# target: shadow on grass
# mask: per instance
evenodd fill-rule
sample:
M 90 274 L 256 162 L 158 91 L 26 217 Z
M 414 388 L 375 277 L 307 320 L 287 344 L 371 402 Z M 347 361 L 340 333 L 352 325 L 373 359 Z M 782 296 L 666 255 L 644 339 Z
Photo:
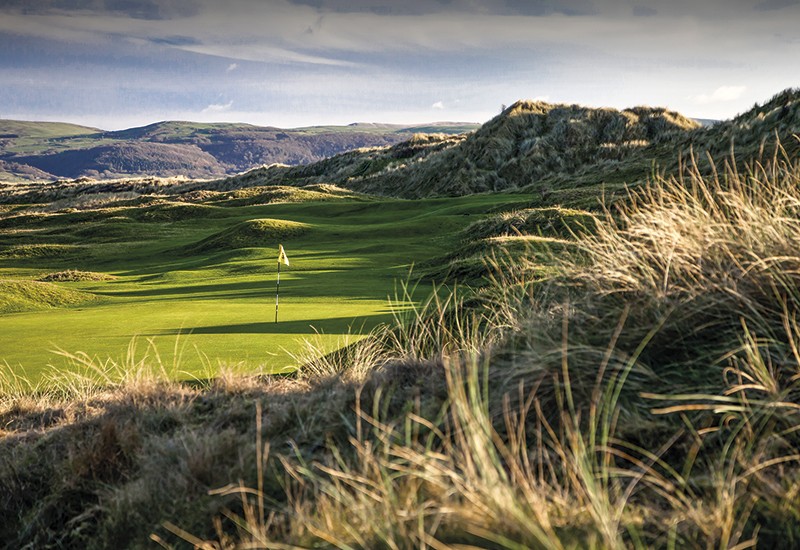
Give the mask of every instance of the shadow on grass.
M 236 334 L 329 334 L 333 335 L 348 332 L 355 334 L 366 333 L 377 325 L 391 321 L 393 315 L 389 312 L 372 315 L 353 317 L 341 317 L 311 320 L 302 320 L 280 321 L 276 323 L 272 320 L 247 323 L 190 327 L 184 326 L 180 328 L 168 329 L 147 335 L 148 336 L 191 335 Z
M 93 290 L 96 295 L 120 298 L 154 298 L 165 300 L 237 298 L 267 298 L 275 294 L 275 278 L 263 280 L 213 283 L 209 284 L 187 284 L 180 286 L 180 282 L 171 282 L 156 286 L 134 290 Z M 282 290 L 295 296 L 307 298 L 323 295 L 327 297 L 341 297 L 353 300 L 372 300 L 385 298 L 390 287 L 382 292 L 368 285 L 382 281 L 377 276 L 372 282 L 368 279 L 359 285 L 357 279 L 343 272 L 332 272 L 326 273 L 301 274 L 292 272 L 282 283 Z

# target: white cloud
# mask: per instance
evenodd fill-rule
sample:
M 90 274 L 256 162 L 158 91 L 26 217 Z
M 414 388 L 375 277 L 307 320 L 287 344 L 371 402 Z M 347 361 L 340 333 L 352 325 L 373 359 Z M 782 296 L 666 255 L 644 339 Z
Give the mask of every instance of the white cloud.
M 232 100 L 224 104 L 211 104 L 201 111 L 203 114 L 218 113 L 226 112 L 230 110 L 233 104 Z
M 180 12 L 168 20 L 133 19 L 115 11 L 43 11 L 29 15 L 0 7 L 0 35 L 42 38 L 43 48 L 58 48 L 58 56 L 71 61 L 74 43 L 76 59 L 54 73 L 51 59 L 32 69 L 10 52 L 0 64 L 0 103 L 6 109 L 38 108 L 68 114 L 69 105 L 82 105 L 83 112 L 99 112 L 100 98 L 93 93 L 91 106 L 80 92 L 86 81 L 103 82 L 97 89 L 108 90 L 101 105 L 111 120 L 132 107 L 117 98 L 137 97 L 136 113 L 159 108 L 157 120 L 203 116 L 208 119 L 258 117 L 263 104 L 275 109 L 268 114 L 284 124 L 320 124 L 329 120 L 422 121 L 445 109 L 449 120 L 483 120 L 496 114 L 497 105 L 545 92 L 538 100 L 624 107 L 644 103 L 665 106 L 703 118 L 726 118 L 790 85 L 799 67 L 800 45 L 794 11 L 753 11 L 756 2 L 775 7 L 800 0 L 672 0 L 593 0 L 598 15 L 580 17 L 507 15 L 524 1 L 462 0 L 408 0 L 415 8 L 391 9 L 385 12 L 368 10 L 380 0 L 230 0 L 188 0 L 197 9 Z M 26 83 L 23 79 L 38 78 L 51 90 L 46 95 L 41 84 Z M 186 82 L 196 82 L 190 101 L 186 101 Z M 140 64 L 117 64 L 128 56 L 138 57 Z M 182 52 L 209 56 L 205 64 Z M 76 83 L 67 93 L 59 82 Z M 96 53 L 103 66 L 91 66 Z M 548 7 L 552 0 L 531 3 Z
M 424 15 L 389 15 L 369 12 L 343 13 L 316 9 L 308 2 L 238 0 L 230 4 L 209 0 L 196 0 L 198 9 L 193 15 L 165 20 L 136 20 L 106 12 L 86 13 L 81 16 L 4 14 L 0 19 L 0 31 L 25 34 L 86 44 L 107 42 L 113 36 L 153 43 L 163 48 L 171 48 L 238 61 L 359 67 L 352 54 L 396 53 L 406 56 L 411 52 L 460 53 L 468 50 L 479 51 L 495 48 L 534 48 L 542 45 L 562 51 L 578 48 L 586 48 L 620 58 L 696 58 L 698 50 L 708 59 L 734 59 L 740 63 L 761 61 L 778 31 L 796 36 L 796 22 L 790 17 L 777 18 L 773 12 L 756 12 L 748 18 L 733 19 L 714 2 L 710 7 L 688 0 L 677 0 L 657 12 L 658 25 L 642 23 L 641 18 L 632 16 L 630 6 L 621 15 L 615 12 L 623 3 L 606 0 L 597 1 L 600 15 L 587 17 L 548 16 L 544 17 L 508 16 L 501 10 L 489 10 L 489 1 L 459 0 Z M 765 3 L 782 3 L 800 0 L 765 0 Z M 646 6 L 638 6 L 640 13 L 656 11 Z M 793 52 L 784 52 L 787 59 L 795 59 Z M 375 1 L 362 0 L 364 5 L 373 5 Z
M 299 63 L 315 65 L 322 65 L 348 67 L 354 67 L 356 64 L 327 57 L 307 54 L 288 49 L 270 46 L 266 44 L 252 43 L 243 45 L 239 44 L 215 43 L 205 43 L 203 44 L 175 45 L 174 48 L 189 52 L 244 61 L 286 63 Z
M 723 86 L 719 87 L 710 94 L 701 94 L 690 97 L 695 103 L 703 105 L 714 103 L 736 101 L 742 97 L 747 88 L 746 86 L 740 85 L 736 86 Z

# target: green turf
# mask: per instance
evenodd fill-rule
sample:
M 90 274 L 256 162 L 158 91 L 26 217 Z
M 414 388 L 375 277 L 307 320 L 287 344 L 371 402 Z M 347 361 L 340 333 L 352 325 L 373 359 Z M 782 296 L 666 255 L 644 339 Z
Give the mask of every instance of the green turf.
M 408 275 L 410 265 L 441 256 L 452 249 L 463 228 L 486 213 L 531 201 L 530 195 L 481 195 L 456 199 L 359 201 L 348 198 L 334 201 L 227 207 L 187 205 L 107 209 L 102 211 L 65 213 L 31 218 L 27 223 L 6 223 L 0 231 L 0 279 L 28 282 L 65 269 L 113 275 L 107 280 L 47 283 L 71 298 L 37 305 L 35 295 L 26 302 L 15 301 L 14 313 L 0 314 L 0 359 L 28 378 L 37 380 L 50 368 L 68 368 L 67 361 L 53 350 L 122 360 L 132 339 L 152 339 L 167 366 L 177 365 L 175 376 L 208 376 L 224 363 L 243 369 L 273 371 L 294 368 L 304 339 L 313 338 L 326 349 L 334 350 L 348 333 L 362 333 L 391 318 L 389 299 Z M 277 244 L 285 246 L 292 265 L 282 272 L 279 323 L 274 323 Z M 71 300 L 77 296 L 90 296 L 93 300 Z

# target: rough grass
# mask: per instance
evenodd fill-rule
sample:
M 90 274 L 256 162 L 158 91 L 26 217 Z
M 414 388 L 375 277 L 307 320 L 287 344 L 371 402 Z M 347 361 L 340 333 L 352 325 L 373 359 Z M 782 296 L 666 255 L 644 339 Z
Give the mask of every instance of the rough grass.
M 9 280 L 0 280 L 0 313 L 9 313 L 61 307 L 68 307 L 86 304 L 98 300 L 96 296 L 91 294 L 61 287 L 48 282 Z
M 231 207 L 261 205 L 278 203 L 340 200 L 345 199 L 366 199 L 365 195 L 359 194 L 334 185 L 326 184 L 313 184 L 301 187 L 277 186 L 263 186 L 249 187 L 227 192 L 217 192 L 212 195 L 192 195 L 195 197 L 213 201 L 217 205 Z
M 800 165 L 794 161 L 706 178 L 689 170 L 682 179 L 658 179 L 624 205 L 597 218 L 593 234 L 578 236 L 574 246 L 558 256 L 557 273 L 544 283 L 534 275 L 541 259 L 534 256 L 493 266 L 494 283 L 473 294 L 439 291 L 417 308 L 396 308 L 395 322 L 335 354 L 321 356 L 311 345 L 307 368 L 295 378 L 227 375 L 191 385 L 172 383 L 154 348 L 117 366 L 74 357 L 90 371 L 120 369 L 128 377 L 62 377 L 62 383 L 32 390 L 8 372 L 4 379 L 0 416 L 6 434 L 0 442 L 7 460 L 0 464 L 2 535 L 13 545 L 107 546 L 187 543 L 203 548 L 347 547 L 352 548 L 499 548 L 650 547 L 701 548 L 794 547 L 800 539 L 796 500 L 800 485 L 800 364 L 797 223 Z M 407 303 L 410 289 L 397 296 L 397 307 Z
M 194 245 L 190 246 L 191 251 L 198 252 L 218 251 L 252 247 L 276 246 L 282 240 L 300 236 L 307 232 L 311 226 L 305 223 L 287 220 L 271 219 L 253 219 L 238 224 L 228 229 L 200 241 Z
M 441 413 L 431 415 L 424 396 L 408 414 L 399 416 L 376 404 L 368 383 L 356 392 L 354 425 L 348 442 L 330 441 L 329 454 L 308 462 L 301 450 L 278 461 L 292 479 L 283 511 L 232 486 L 225 493 L 242 495 L 241 519 L 249 526 L 230 540 L 222 524 L 215 540 L 226 547 L 235 540 L 265 548 L 278 544 L 413 548 L 465 544 L 490 548 L 647 547 L 751 547 L 758 543 L 792 548 L 798 541 L 797 511 L 791 504 L 800 485 L 800 455 L 796 454 L 798 421 L 797 284 L 796 210 L 800 165 L 755 166 L 749 175 L 732 172 L 712 181 L 691 173 L 683 180 L 659 180 L 624 208 L 599 222 L 596 235 L 579 242 L 583 250 L 561 260 L 561 273 L 544 294 L 531 287 L 525 267 L 500 266 L 487 327 L 505 327 L 505 340 L 477 340 L 472 354 L 456 335 L 472 334 L 463 314 L 448 320 L 448 306 L 436 307 L 439 314 L 402 325 L 427 334 L 411 347 L 440 342 L 421 356 L 434 358 L 430 372 L 443 372 L 447 394 Z M 461 326 L 457 333 L 439 331 L 442 326 Z M 676 330 L 685 337 L 676 345 Z
M 72 256 L 79 252 L 81 248 L 75 245 L 59 244 L 24 244 L 22 245 L 14 245 L 6 247 L 4 250 L 0 250 L 0 257 L 20 259 L 58 258 Z
M 164 221 L 169 222 L 200 218 L 206 218 L 214 216 L 216 210 L 213 206 L 196 204 L 176 203 L 169 203 L 152 205 L 147 207 L 130 209 L 125 213 L 136 219 L 144 221 Z
M 541 267 L 538 278 L 546 278 L 554 272 L 546 266 L 553 264 L 553 255 L 563 253 L 565 249 L 572 247 L 579 236 L 593 231 L 597 217 L 591 212 L 561 207 L 515 209 L 493 214 L 472 223 L 459 233 L 457 246 L 446 254 L 419 264 L 421 273 L 436 281 L 456 281 L 472 284 L 484 285 L 492 274 L 487 258 L 501 261 L 519 257 L 536 258 Z
M 536 234 L 557 237 L 569 237 L 581 233 L 591 233 L 595 224 L 595 215 L 589 212 L 561 207 L 552 207 L 548 208 L 532 208 L 500 213 L 474 223 L 465 229 L 462 237 L 466 242 L 493 237 L 512 236 L 527 234 Z
M 65 271 L 54 272 L 43 275 L 37 279 L 38 281 L 47 282 L 66 282 L 89 281 L 101 281 L 113 279 L 114 277 L 109 274 L 76 270 L 63 270 Z

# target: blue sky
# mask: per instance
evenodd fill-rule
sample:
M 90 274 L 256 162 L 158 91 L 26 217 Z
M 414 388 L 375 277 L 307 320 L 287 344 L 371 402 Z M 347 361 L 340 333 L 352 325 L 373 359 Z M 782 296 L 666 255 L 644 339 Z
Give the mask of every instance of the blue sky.
M 416 123 L 440 120 L 484 122 L 518 98 L 622 108 L 642 104 L 665 106 L 695 117 L 728 118 L 788 87 L 800 86 L 800 0 L 495 0 L 407 0 L 403 2 L 363 0 L 0 0 L 0 118 L 67 121 L 116 130 L 161 120 L 232 121 L 287 127 L 358 122 Z

